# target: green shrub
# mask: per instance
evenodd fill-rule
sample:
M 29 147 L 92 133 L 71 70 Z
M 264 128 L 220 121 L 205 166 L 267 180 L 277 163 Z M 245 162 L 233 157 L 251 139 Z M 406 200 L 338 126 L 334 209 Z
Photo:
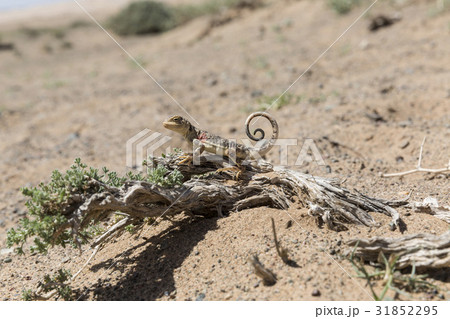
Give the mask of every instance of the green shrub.
M 64 213 L 71 210 L 78 203 L 72 196 L 74 193 L 83 196 L 95 193 L 101 191 L 100 187 L 90 187 L 89 182 L 92 179 L 104 182 L 105 184 L 118 187 L 125 182 L 126 178 L 120 178 L 114 173 L 99 174 L 98 170 L 91 168 L 88 169 L 86 165 L 82 163 L 80 159 L 76 159 L 74 165 L 64 174 L 56 170 L 52 174 L 50 183 L 40 183 L 38 187 L 26 188 L 22 188 L 22 194 L 29 198 L 26 204 L 28 211 L 28 216 L 20 220 L 20 227 L 9 229 L 7 235 L 7 247 L 18 245 L 17 252 L 23 254 L 23 246 L 29 237 L 34 237 L 34 244 L 29 248 L 32 252 L 36 251 L 41 253 L 45 253 L 50 245 L 58 245 L 75 244 L 70 232 L 63 232 L 56 238 L 53 237 L 60 227 L 68 222 L 67 217 Z M 91 237 L 90 229 L 82 233 L 86 239 Z
M 345 14 L 349 12 L 356 6 L 360 3 L 360 0 L 328 0 L 328 3 L 330 7 L 340 14 Z
M 302 97 L 300 96 L 295 96 L 292 94 L 287 92 L 281 95 L 265 96 L 262 97 L 258 99 L 258 102 L 261 106 L 261 110 L 266 110 L 270 107 L 271 107 L 275 110 L 281 109 L 283 107 L 292 103 L 297 104 L 301 101 Z
M 51 276 L 47 274 L 45 275 L 43 281 L 38 282 L 38 290 L 42 290 L 42 293 L 46 294 L 52 291 L 56 291 L 54 295 L 57 300 L 62 299 L 66 301 L 74 300 L 75 295 L 69 283 L 71 278 L 71 271 L 63 269 L 59 269 L 56 274 Z M 27 301 L 39 300 L 39 295 L 30 289 L 22 290 L 22 300 Z
M 128 172 L 126 176 L 119 176 L 116 172 L 110 171 L 104 166 L 101 171 L 83 164 L 78 157 L 72 166 L 64 174 L 56 170 L 52 172 L 50 183 L 40 183 L 38 187 L 22 188 L 22 194 L 29 198 L 26 203 L 28 210 L 27 216 L 20 221 L 19 227 L 9 229 L 7 233 L 7 247 L 17 246 L 16 251 L 20 253 L 24 253 L 23 247 L 29 238 L 33 238 L 33 243 L 30 247 L 31 252 L 46 253 L 49 247 L 57 245 L 64 247 L 68 244 L 75 246 L 86 243 L 91 239 L 104 231 L 99 226 L 97 220 L 93 220 L 79 229 L 81 242 L 75 242 L 73 235 L 66 227 L 70 217 L 86 199 L 97 193 L 102 192 L 105 187 L 122 187 L 127 180 L 138 180 L 156 184 L 165 187 L 172 187 L 182 184 L 183 176 L 177 169 L 170 171 L 161 166 L 149 170 L 147 175 L 135 174 Z
M 109 24 L 110 28 L 116 33 L 120 35 L 137 35 L 163 32 L 183 24 L 201 16 L 217 14 L 228 9 L 255 9 L 264 5 L 264 0 L 205 0 L 204 2 L 196 4 L 185 4 L 171 7 L 160 2 L 152 1 L 141 1 L 133 2 L 115 16 L 110 19 Z
M 116 33 L 120 35 L 138 35 L 152 33 L 158 33 L 166 31 L 174 27 L 175 25 L 174 15 L 172 9 L 168 6 L 162 3 L 153 1 L 139 1 L 137 2 L 133 2 L 117 14 L 110 19 L 109 24 L 110 28 Z

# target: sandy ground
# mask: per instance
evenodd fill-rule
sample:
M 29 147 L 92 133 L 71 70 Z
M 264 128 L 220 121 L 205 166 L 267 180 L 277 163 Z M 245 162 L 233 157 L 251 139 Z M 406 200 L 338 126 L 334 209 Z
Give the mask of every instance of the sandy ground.
M 298 139 L 300 144 L 289 148 L 289 165 L 294 165 L 304 139 L 313 138 L 329 168 L 308 162 L 295 170 L 343 180 L 346 188 L 358 190 L 373 197 L 399 199 L 412 192 L 411 200 L 420 201 L 429 196 L 449 206 L 449 175 L 416 174 L 398 178 L 382 179 L 378 172 L 393 172 L 411 169 L 416 165 L 422 139 L 427 136 L 423 154 L 423 167 L 444 168 L 450 157 L 450 11 L 435 13 L 435 1 L 410 1 L 400 7 L 379 3 L 339 41 L 288 91 L 293 97 L 287 105 L 271 111 L 280 125 L 280 137 Z M 0 51 L 0 190 L 0 241 L 4 243 L 7 229 L 14 226 L 25 213 L 24 199 L 19 188 L 48 180 L 53 169 L 66 170 L 77 156 L 92 167 L 107 167 L 125 173 L 125 142 L 145 127 L 172 136 L 173 146 L 188 147 L 179 137 L 163 130 L 162 121 L 174 114 L 187 115 L 95 25 L 69 27 L 73 20 L 87 19 L 80 13 L 55 13 L 58 19 L 31 20 L 32 12 L 25 18 L 3 21 L 2 41 L 15 43 L 16 52 Z M 140 238 L 124 235 L 101 251 L 73 285 L 82 294 L 79 299 L 98 300 L 371 300 L 364 281 L 356 278 L 350 263 L 340 256 L 346 240 L 353 237 L 400 236 L 398 231 L 390 232 L 388 218 L 375 214 L 374 218 L 383 225 L 378 229 L 350 226 L 349 231 L 339 233 L 319 228 L 304 208 L 294 205 L 288 212 L 267 208 L 244 210 L 221 219 L 194 220 L 182 215 L 172 224 L 165 222 L 146 230 Z M 202 18 L 162 35 L 118 39 L 123 46 L 181 103 L 203 128 L 229 138 L 245 138 L 243 123 L 250 112 L 258 109 L 261 97 L 279 96 L 357 18 L 364 8 L 357 8 L 347 16 L 339 16 L 320 1 L 277 1 L 264 8 L 245 12 L 231 22 L 211 30 L 206 37 L 200 37 L 208 27 L 210 18 Z M 43 275 L 63 267 L 75 273 L 91 253 L 55 248 L 45 256 L 1 255 L 13 261 L 0 263 L 0 295 L 3 300 L 19 300 L 23 289 L 33 288 Z M 422 233 L 440 234 L 448 230 L 448 224 L 431 216 L 399 209 L 408 227 L 405 234 Z M 440 288 L 437 294 L 419 293 L 401 299 L 430 300 L 449 299 L 449 271 L 432 273 L 431 281 Z M 256 252 L 265 265 L 278 275 L 278 283 L 267 288 L 253 273 L 247 258 Z M 279 238 L 299 267 L 286 266 L 277 257 L 271 232 L 270 217 L 274 218 L 279 229 Z M 398 23 L 375 32 L 368 31 L 369 20 L 379 13 L 403 16 Z M 57 38 L 51 32 L 32 37 L 20 28 L 41 28 L 44 24 L 65 33 Z M 278 150 L 269 152 L 268 158 L 278 165 Z M 290 229 L 285 226 L 291 217 L 295 221 Z M 99 15 L 100 22 L 106 14 L 103 10 Z M 316 288 L 321 296 L 311 295 Z

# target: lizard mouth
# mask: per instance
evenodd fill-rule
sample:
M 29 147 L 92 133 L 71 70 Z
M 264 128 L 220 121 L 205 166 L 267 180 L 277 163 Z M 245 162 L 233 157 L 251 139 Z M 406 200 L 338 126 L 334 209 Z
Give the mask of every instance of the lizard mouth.
M 167 121 L 163 122 L 163 124 L 164 128 L 172 130 L 174 130 L 181 127 L 181 125 L 173 122 L 168 122 Z
M 176 126 L 176 124 L 172 122 L 163 122 L 163 126 L 166 128 L 172 127 Z

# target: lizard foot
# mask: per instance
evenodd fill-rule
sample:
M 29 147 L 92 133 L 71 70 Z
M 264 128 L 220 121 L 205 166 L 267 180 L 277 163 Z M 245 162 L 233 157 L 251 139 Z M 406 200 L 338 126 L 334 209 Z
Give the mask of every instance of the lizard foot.
M 216 173 L 222 173 L 220 172 L 230 173 L 234 173 L 233 175 L 233 179 L 235 180 L 239 180 L 241 176 L 244 172 L 245 171 L 244 167 L 240 166 L 235 166 L 227 167 L 216 170 Z
M 178 161 L 178 165 L 185 164 L 189 165 L 193 163 L 193 156 L 190 154 L 186 155 L 178 156 L 180 157 L 178 158 L 182 160 L 179 162 Z

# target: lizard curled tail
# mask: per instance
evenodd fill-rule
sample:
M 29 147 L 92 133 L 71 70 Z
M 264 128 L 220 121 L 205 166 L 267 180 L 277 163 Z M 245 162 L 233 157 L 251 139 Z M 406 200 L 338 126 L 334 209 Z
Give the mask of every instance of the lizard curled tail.
M 265 112 L 255 112 L 250 115 L 247 119 L 245 123 L 246 134 L 251 140 L 255 141 L 259 141 L 263 140 L 265 136 L 265 132 L 260 128 L 255 129 L 253 134 L 251 134 L 250 129 L 250 124 L 253 119 L 257 117 L 263 117 L 269 120 L 272 127 L 272 135 L 270 139 L 264 143 L 264 145 L 253 150 L 262 155 L 266 154 L 272 148 L 276 142 L 278 138 L 279 129 L 276 120 L 272 116 Z M 261 137 L 256 137 L 257 132 L 261 134 Z

